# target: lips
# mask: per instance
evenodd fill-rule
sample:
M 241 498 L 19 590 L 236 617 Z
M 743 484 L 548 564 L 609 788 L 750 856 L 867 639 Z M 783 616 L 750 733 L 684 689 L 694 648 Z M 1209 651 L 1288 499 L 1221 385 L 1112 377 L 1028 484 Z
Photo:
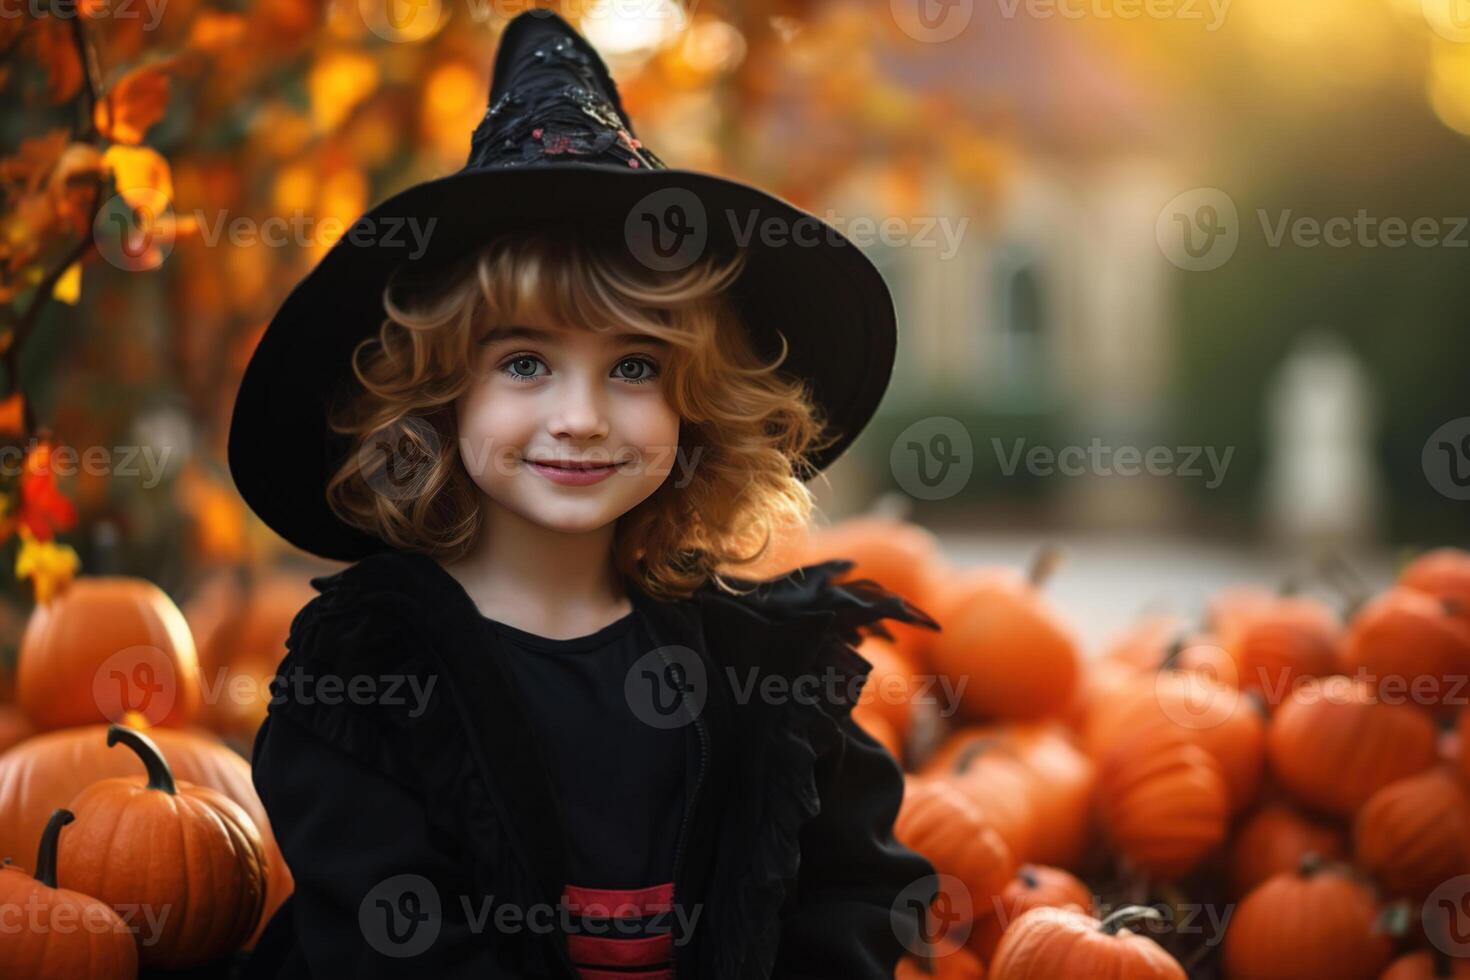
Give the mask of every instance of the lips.
M 533 464 L 545 467 L 574 471 L 596 470 L 613 468 L 617 464 L 611 463 L 587 463 L 571 461 L 529 460 Z
M 602 481 L 616 471 L 621 464 L 611 463 L 590 464 L 572 461 L 544 462 L 527 459 L 526 464 L 531 471 L 540 475 L 552 482 L 564 486 L 586 486 Z

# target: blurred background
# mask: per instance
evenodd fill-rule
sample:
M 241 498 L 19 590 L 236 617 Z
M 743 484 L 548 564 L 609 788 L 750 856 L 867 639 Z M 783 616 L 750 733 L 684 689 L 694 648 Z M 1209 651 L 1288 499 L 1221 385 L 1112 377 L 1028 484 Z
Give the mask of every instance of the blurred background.
M 672 165 L 711 170 L 758 184 L 829 220 L 872 255 L 892 287 L 902 323 L 898 366 L 880 417 L 816 489 L 829 521 L 877 507 L 932 529 L 956 562 L 1021 561 L 1041 542 L 1060 543 L 1070 557 L 1053 582 L 1086 637 L 1100 637 L 1145 607 L 1197 604 L 1210 589 L 1241 578 L 1275 582 L 1330 551 L 1381 580 L 1414 551 L 1470 537 L 1470 329 L 1470 8 L 1461 0 L 751 0 L 585 0 L 557 8 L 607 56 L 642 138 Z M 33 489 L 9 472 L 8 544 L 37 568 L 66 568 L 72 548 L 83 572 L 143 575 L 178 599 L 252 588 L 253 577 L 284 566 L 297 582 L 324 567 L 294 553 L 245 510 L 223 464 L 229 412 L 241 370 L 273 309 L 354 218 L 394 190 L 459 169 L 485 104 L 497 33 L 525 4 L 476 0 L 79 3 L 34 3 L 0 17 L 0 296 L 11 445 L 45 433 L 52 449 L 102 447 L 110 467 L 27 454 Z M 138 249 L 85 229 L 110 227 L 118 204 L 162 204 L 168 231 Z M 14 619 L 24 615 L 36 583 L 5 577 Z

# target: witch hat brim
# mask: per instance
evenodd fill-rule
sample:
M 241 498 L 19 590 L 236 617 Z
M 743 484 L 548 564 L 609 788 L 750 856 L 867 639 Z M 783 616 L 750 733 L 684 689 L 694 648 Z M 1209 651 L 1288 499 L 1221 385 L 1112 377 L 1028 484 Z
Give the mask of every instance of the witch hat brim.
M 813 474 L 838 459 L 871 419 L 889 383 L 896 350 L 896 324 L 892 297 L 875 266 L 837 229 L 785 201 L 749 185 L 701 172 L 666 167 L 636 139 L 601 59 L 561 17 L 540 10 L 517 16 L 502 34 L 486 120 L 476 132 L 469 165 L 457 173 L 412 186 L 366 212 L 290 293 L 264 332 L 246 368 L 233 410 L 227 457 L 238 491 L 256 514 L 291 544 L 325 558 L 350 562 L 388 547 L 382 541 L 340 521 L 327 504 L 325 486 L 352 446 L 327 426 L 326 413 L 355 383 L 348 364 L 352 349 L 382 323 L 381 290 L 391 274 L 428 276 L 505 231 L 573 217 L 579 225 L 613 231 L 643 264 L 673 272 L 706 255 L 744 250 L 747 264 L 730 293 L 756 348 L 767 360 L 779 354 L 783 333 L 790 349 L 781 370 L 807 383 L 832 441 L 805 461 Z

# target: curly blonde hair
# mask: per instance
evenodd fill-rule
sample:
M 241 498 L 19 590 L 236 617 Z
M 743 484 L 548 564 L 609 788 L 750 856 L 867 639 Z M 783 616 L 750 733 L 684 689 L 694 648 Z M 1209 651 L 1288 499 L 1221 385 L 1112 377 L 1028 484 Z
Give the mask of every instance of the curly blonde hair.
M 625 245 L 564 225 L 506 233 L 417 284 L 395 276 L 383 290 L 384 320 L 376 337 L 362 340 L 352 352 L 352 369 L 361 388 L 331 410 L 328 421 L 353 447 L 327 484 L 328 503 L 341 520 L 395 547 L 452 562 L 471 550 L 482 528 L 482 494 L 462 464 L 453 402 L 477 382 L 478 341 L 500 324 L 545 322 L 649 334 L 670 343 L 670 357 L 661 368 L 664 397 L 681 418 L 679 452 L 697 462 L 687 483 L 670 480 L 616 522 L 613 567 L 659 598 L 685 598 L 706 582 L 734 592 L 721 573 L 760 561 L 778 530 L 807 525 L 815 502 L 806 485 L 808 454 L 830 444 L 807 385 L 777 371 L 787 354 L 786 338 L 774 363 L 761 362 L 727 292 L 744 266 L 745 255 L 707 257 L 676 273 L 655 273 L 634 259 Z M 413 493 L 379 493 L 384 468 L 401 461 L 368 450 L 385 442 L 413 458 Z

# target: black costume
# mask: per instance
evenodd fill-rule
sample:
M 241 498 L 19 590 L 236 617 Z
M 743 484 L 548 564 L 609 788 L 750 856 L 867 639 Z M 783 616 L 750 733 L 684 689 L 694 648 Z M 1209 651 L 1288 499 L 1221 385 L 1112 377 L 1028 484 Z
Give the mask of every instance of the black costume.
M 577 973 L 558 904 L 569 884 L 569 830 L 547 743 L 506 667 L 503 626 L 486 618 L 453 576 L 427 556 L 384 551 L 313 583 L 320 592 L 297 616 L 254 752 L 254 780 L 296 883 L 296 891 L 277 912 L 253 954 L 247 977 L 613 977 L 625 972 Z M 856 979 L 888 977 L 920 923 L 904 896 L 933 897 L 933 867 L 891 836 L 902 793 L 901 772 L 892 757 L 850 719 L 852 700 L 872 666 L 853 649 L 860 627 L 887 617 L 935 626 L 922 612 L 871 582 L 832 583 L 852 563 L 831 560 L 759 585 L 751 595 L 731 596 L 708 584 L 688 601 L 658 602 L 631 584 L 628 591 L 647 642 L 688 651 L 680 684 L 693 722 L 683 726 L 688 813 L 676 841 L 671 890 L 644 894 L 650 906 L 669 905 L 676 976 L 714 979 L 764 977 Z M 761 697 L 761 690 L 788 690 L 795 696 Z M 816 689 L 791 682 L 815 677 Z

